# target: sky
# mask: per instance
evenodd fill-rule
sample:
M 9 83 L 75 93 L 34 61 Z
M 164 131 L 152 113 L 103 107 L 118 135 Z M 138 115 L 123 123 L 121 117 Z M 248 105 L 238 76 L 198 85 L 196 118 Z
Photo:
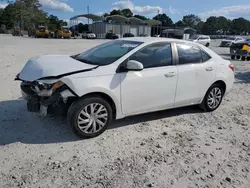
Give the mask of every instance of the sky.
M 134 14 L 139 14 L 151 18 L 159 12 L 164 13 L 171 17 L 174 22 L 180 20 L 185 15 L 190 14 L 194 14 L 200 16 L 204 20 L 210 16 L 224 16 L 231 19 L 238 17 L 243 17 L 250 20 L 250 0 L 187 0 L 144 0 L 104 0 L 39 0 L 42 5 L 44 10 L 51 14 L 58 16 L 60 19 L 67 20 L 72 17 L 76 15 L 83 14 L 87 14 L 87 6 L 91 7 L 90 8 L 90 13 L 100 15 L 106 12 L 109 12 L 113 9 L 119 9 L 130 8 Z M 7 4 L 0 1 L 0 8 L 4 8 Z

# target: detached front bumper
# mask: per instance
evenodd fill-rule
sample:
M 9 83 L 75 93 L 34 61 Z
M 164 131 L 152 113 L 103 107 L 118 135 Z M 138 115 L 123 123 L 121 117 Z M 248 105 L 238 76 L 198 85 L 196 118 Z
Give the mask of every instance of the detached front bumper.
M 71 92 L 69 88 L 65 85 L 59 88 L 54 91 L 47 91 L 47 93 L 37 91 L 37 86 L 31 83 L 23 82 L 21 84 L 21 90 L 22 96 L 27 102 L 27 108 L 29 112 L 40 112 L 41 115 L 47 115 L 47 113 L 50 113 L 58 115 L 63 115 L 67 109 L 69 105 L 68 102 L 69 98 L 72 98 L 77 96 L 72 92 Z

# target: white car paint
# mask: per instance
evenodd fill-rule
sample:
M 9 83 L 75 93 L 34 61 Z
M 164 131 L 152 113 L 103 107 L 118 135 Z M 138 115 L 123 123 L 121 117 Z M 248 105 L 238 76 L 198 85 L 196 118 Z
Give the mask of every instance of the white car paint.
M 210 37 L 206 35 L 196 35 L 197 38 L 192 39 L 191 37 L 189 40 L 190 41 L 201 44 L 202 45 L 207 46 L 205 45 L 210 45 L 211 41 Z
M 82 34 L 82 38 L 85 38 L 92 39 L 96 38 L 96 35 L 94 33 L 90 32 L 86 32 Z
M 223 40 L 222 41 L 220 45 L 222 47 L 229 47 L 233 44 L 239 42 L 243 42 L 246 40 L 244 38 L 240 37 L 229 37 Z
M 97 66 L 83 63 L 73 59 L 69 56 L 63 55 L 42 55 L 44 56 L 39 56 L 32 58 L 27 62 L 22 70 L 19 75 L 19 78 L 26 81 L 34 81 L 41 78 L 55 76 L 68 73 L 70 72 L 74 72 L 82 70 L 91 69 Z
M 209 49 L 202 45 L 191 42 L 181 40 L 162 38 L 140 37 L 125 39 L 118 39 L 125 41 L 138 41 L 143 43 L 116 61 L 108 65 L 99 67 L 90 71 L 82 72 L 65 76 L 54 80 L 54 83 L 59 80 L 66 84 L 70 89 L 75 94 L 79 97 L 96 92 L 108 95 L 114 102 L 116 109 L 116 119 L 118 119 L 133 115 L 160 110 L 196 104 L 200 104 L 204 97 L 209 87 L 218 80 L 223 80 L 226 84 L 226 94 L 232 89 L 234 78 L 234 73 L 229 67 L 230 61 L 225 60 Z M 116 73 L 117 68 L 122 62 L 130 57 L 134 53 L 148 45 L 161 42 L 170 43 L 174 46 L 175 43 L 184 43 L 197 46 L 211 56 L 210 60 L 206 62 L 195 64 L 165 66 L 146 69 L 139 71 L 133 71 Z M 95 67 L 81 62 L 75 62 L 75 60 L 71 60 L 69 56 L 41 56 L 41 57 L 30 60 L 20 73 L 20 79 L 24 81 L 32 81 L 42 76 L 55 76 L 55 74 L 63 74 L 67 72 L 83 69 L 87 69 Z M 40 80 L 36 80 L 44 83 L 53 82 L 52 80 Z M 37 74 L 33 73 L 34 70 Z

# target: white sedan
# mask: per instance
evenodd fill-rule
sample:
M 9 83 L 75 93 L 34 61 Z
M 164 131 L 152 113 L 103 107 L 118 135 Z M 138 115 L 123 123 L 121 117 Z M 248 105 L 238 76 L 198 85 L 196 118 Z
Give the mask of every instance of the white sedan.
M 209 49 L 202 45 L 186 41 L 161 38 L 139 37 L 112 41 L 105 43 L 79 54 L 71 56 L 61 55 L 50 55 L 38 56 L 30 59 L 19 74 L 17 75 L 16 80 L 22 80 L 21 87 L 23 96 L 27 101 L 28 110 L 32 112 L 39 112 L 44 115 L 48 113 L 53 112 L 58 114 L 63 113 L 67 114 L 67 118 L 73 129 L 80 137 L 95 137 L 105 131 L 113 119 L 120 119 L 129 116 L 167 109 L 175 108 L 192 105 L 198 105 L 206 111 L 215 111 L 220 105 L 224 96 L 231 90 L 234 80 L 234 68 L 230 61 L 225 60 Z
M 220 43 L 220 47 L 229 47 L 233 44 L 240 42 L 244 42 L 246 40 L 241 37 L 237 37 L 231 36 L 229 37 L 225 38 L 227 39 L 222 40 L 221 45 Z
M 204 35 L 196 35 L 192 36 L 192 37 L 188 39 L 190 41 L 204 45 L 204 46 L 209 47 L 211 42 L 210 36 Z

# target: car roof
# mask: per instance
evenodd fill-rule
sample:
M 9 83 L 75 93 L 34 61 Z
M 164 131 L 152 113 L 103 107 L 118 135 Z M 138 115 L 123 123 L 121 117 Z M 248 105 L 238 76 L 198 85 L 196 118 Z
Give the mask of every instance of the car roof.
M 133 41 L 137 42 L 150 43 L 165 42 L 174 42 L 187 43 L 194 44 L 194 43 L 186 40 L 176 39 L 168 38 L 152 37 L 132 37 L 128 38 L 122 38 L 117 40 Z M 195 43 L 196 44 L 197 46 L 197 43 Z

